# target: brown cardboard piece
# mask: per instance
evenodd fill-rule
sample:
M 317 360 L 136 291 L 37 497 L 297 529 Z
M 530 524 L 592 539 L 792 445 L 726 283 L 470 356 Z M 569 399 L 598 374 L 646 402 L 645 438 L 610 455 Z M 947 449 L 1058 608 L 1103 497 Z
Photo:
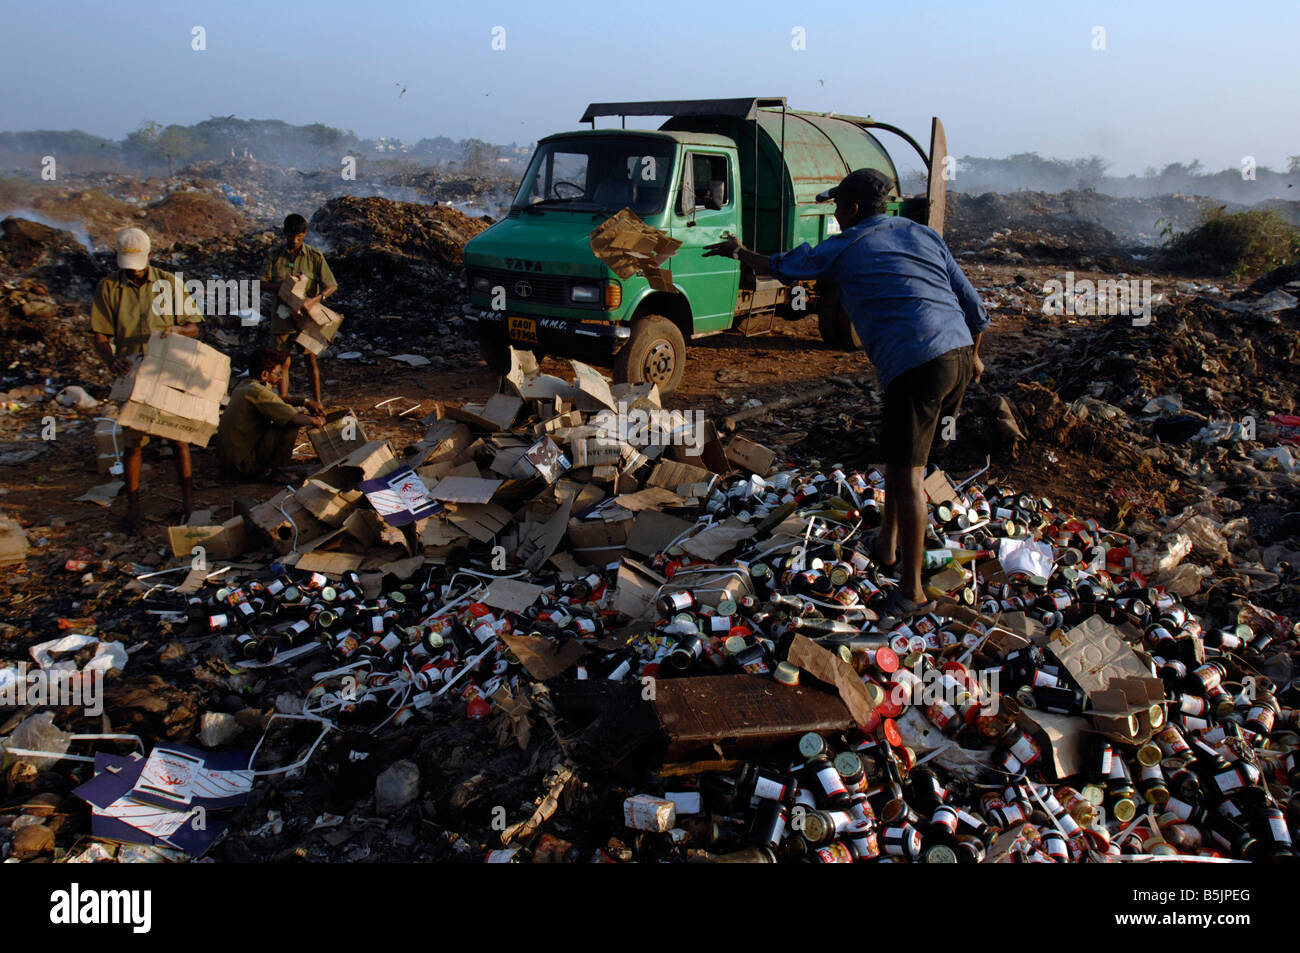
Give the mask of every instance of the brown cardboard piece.
M 730 440 L 725 449 L 726 458 L 730 463 L 748 470 L 760 476 L 766 476 L 771 470 L 776 458 L 775 452 L 762 445 L 737 434 Z
M 662 487 L 649 487 L 632 493 L 621 494 L 615 497 L 615 503 L 625 509 L 635 512 L 640 512 L 646 510 L 657 510 L 666 506 L 685 506 L 687 501 L 670 490 Z
M 713 474 L 726 475 L 732 472 L 732 468 L 712 420 L 705 420 L 703 430 L 703 445 L 691 447 L 674 442 L 668 449 L 669 459 L 698 466 L 704 468 Z
M 736 603 L 744 596 L 754 594 L 747 572 L 741 568 L 729 569 L 722 567 L 686 567 L 678 571 L 661 586 L 664 594 L 682 591 L 691 591 L 697 604 L 715 608 L 725 599 Z
M 702 485 L 710 488 L 717 477 L 707 469 L 684 462 L 665 460 L 657 464 L 648 481 L 648 486 L 664 487 L 684 496 L 694 496 L 707 495 L 707 488 L 702 494 L 694 491 Z
M 495 504 L 475 504 L 457 503 L 447 517 L 458 531 L 466 534 L 481 542 L 490 542 L 509 523 L 511 517 L 509 511 Z
M 595 368 L 576 360 L 569 360 L 575 374 L 574 386 L 580 393 L 589 397 L 599 405 L 612 410 L 616 408 L 616 404 L 612 395 L 609 383 Z
M 308 542 L 326 533 L 329 528 L 314 517 L 286 489 L 250 509 L 249 516 L 254 525 L 264 533 L 277 553 L 284 555 L 294 550 L 296 526 L 296 540 L 299 550 Z
M 510 367 L 504 377 L 522 400 L 551 399 L 557 396 L 567 398 L 572 396 L 573 386 L 568 382 L 555 376 L 541 373 L 537 360 L 532 352 L 510 347 Z
M 650 558 L 667 547 L 669 543 L 678 538 L 694 527 L 694 522 L 653 510 L 645 510 L 636 517 L 627 539 L 627 549 L 644 557 Z
M 278 297 L 289 309 L 299 332 L 294 340 L 314 355 L 318 355 L 324 351 L 337 333 L 343 321 L 343 316 L 318 303 L 307 309 L 303 308 L 309 276 L 303 275 L 294 280 L 286 279 L 279 288 Z
M 334 551 L 318 550 L 301 555 L 294 567 L 303 572 L 319 572 L 328 576 L 337 577 L 347 572 L 359 570 L 365 562 L 365 557 L 359 554 Z
M 1093 615 L 1049 642 L 1047 646 L 1087 695 L 1107 690 L 1112 679 L 1136 678 L 1142 679 L 1151 677 L 1151 672 L 1129 645 L 1120 630 L 1108 623 L 1100 615 Z
M 1142 744 L 1164 725 L 1165 718 L 1162 704 L 1165 694 L 1162 680 L 1148 676 L 1141 678 L 1112 678 L 1107 690 L 1097 692 L 1090 696 L 1092 707 L 1087 713 L 1095 729 L 1113 739 L 1130 744 Z
M 294 493 L 294 499 L 314 516 L 324 524 L 334 527 L 341 526 L 348 514 L 365 495 L 359 490 L 340 491 L 317 479 L 307 479 L 305 484 Z
M 522 612 L 532 605 L 544 591 L 544 587 L 522 581 L 517 579 L 500 578 L 494 580 L 480 597 L 478 601 L 493 608 L 515 613 Z
M 326 425 L 320 428 L 308 428 L 307 436 L 323 466 L 328 466 L 346 457 L 355 450 L 368 442 L 360 422 L 353 411 L 349 409 L 332 412 L 326 416 Z M 344 439 L 344 432 L 352 432 L 352 439 Z
M 630 516 L 622 519 L 570 520 L 567 527 L 568 549 L 579 561 L 589 566 L 603 566 L 618 559 L 624 552 L 634 519 Z
M 213 559 L 233 559 L 243 554 L 246 549 L 244 518 L 236 516 L 222 524 L 214 525 L 182 525 L 169 527 L 168 535 L 173 555 L 179 558 L 190 558 L 196 546 L 203 546 L 207 557 Z
M 470 430 L 465 424 L 448 418 L 442 418 L 433 425 L 422 440 L 406 449 L 406 463 L 414 468 L 455 461 L 469 447 L 473 440 Z
M 625 614 L 635 621 L 645 617 L 653 606 L 656 595 L 667 579 L 649 567 L 625 556 L 620 563 L 616 584 L 614 609 Z
M 555 551 L 564 535 L 573 503 L 572 497 L 564 497 L 554 504 L 536 499 L 524 507 L 522 521 L 517 525 L 518 535 L 518 555 L 524 566 L 535 573 Z
M 501 638 L 533 678 L 544 681 L 563 673 L 588 652 L 581 642 L 571 639 L 558 649 L 552 641 L 544 637 L 513 634 L 504 634 Z
M 216 432 L 219 424 L 221 400 L 225 396 L 230 376 L 230 358 L 221 352 L 185 335 L 154 332 L 147 343 L 144 355 L 131 370 L 114 383 L 109 399 L 123 402 L 118 417 L 118 424 L 150 435 L 177 440 L 203 447 Z
M 444 502 L 474 504 L 486 504 L 490 501 L 505 481 L 498 479 L 488 479 L 476 477 L 448 476 L 439 481 L 430 491 L 429 495 L 431 499 Z
M 733 518 L 720 524 L 712 526 L 680 543 L 683 550 L 704 560 L 714 561 L 755 535 L 756 528 Z
M 957 498 L 957 493 L 945 473 L 941 470 L 936 470 L 924 480 L 923 488 L 929 500 L 936 504 L 949 502 Z
M 383 477 L 400 467 L 386 440 L 374 440 L 362 445 L 343 458 L 313 474 L 313 478 L 339 490 L 351 490 L 361 481 Z
M 819 680 L 834 688 L 857 724 L 863 726 L 869 724 L 874 706 L 870 696 L 856 671 L 837 654 L 832 653 L 801 635 L 796 635 L 789 649 L 788 660 Z
M 0 565 L 8 565 L 21 563 L 25 561 L 29 550 L 29 544 L 24 530 L 17 521 L 9 517 L 0 515 Z
M 482 404 L 466 404 L 461 407 L 447 406 L 445 410 L 447 417 L 493 432 L 506 431 L 512 426 L 523 404 L 523 400 L 515 395 L 495 394 Z
M 621 278 L 626 279 L 638 273 L 644 276 L 654 289 L 661 291 L 674 292 L 671 272 L 661 266 L 681 248 L 682 242 L 646 224 L 628 208 L 624 208 L 600 224 L 589 236 L 589 244 L 593 254 Z
M 1085 767 L 1082 740 L 1089 727 L 1089 721 L 1081 716 L 1072 716 L 1037 710 L 1022 709 L 1017 718 L 1017 725 L 1034 739 L 1054 771 L 1054 779 L 1058 781 L 1082 771 Z

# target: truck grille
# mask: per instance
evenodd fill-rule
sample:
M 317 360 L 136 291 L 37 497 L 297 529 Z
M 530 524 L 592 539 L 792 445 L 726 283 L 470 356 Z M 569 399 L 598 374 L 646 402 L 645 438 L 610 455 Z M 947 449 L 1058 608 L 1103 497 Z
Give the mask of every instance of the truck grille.
M 500 285 L 505 288 L 507 307 L 528 305 L 550 305 L 566 307 L 583 307 L 569 301 L 569 280 L 564 277 L 489 268 L 473 268 L 468 271 L 470 287 L 477 278 L 486 277 L 493 287 Z M 529 294 L 519 294 L 520 282 L 526 283 L 530 290 Z

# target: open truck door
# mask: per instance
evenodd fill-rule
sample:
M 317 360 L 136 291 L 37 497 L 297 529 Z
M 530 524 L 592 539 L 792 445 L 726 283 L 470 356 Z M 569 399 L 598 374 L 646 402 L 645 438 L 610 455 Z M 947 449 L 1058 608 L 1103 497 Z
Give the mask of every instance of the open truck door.
M 942 123 L 938 117 L 932 117 L 927 189 L 928 209 L 927 224 L 942 236 L 944 231 L 946 204 L 946 189 L 945 164 L 947 157 L 946 137 Z

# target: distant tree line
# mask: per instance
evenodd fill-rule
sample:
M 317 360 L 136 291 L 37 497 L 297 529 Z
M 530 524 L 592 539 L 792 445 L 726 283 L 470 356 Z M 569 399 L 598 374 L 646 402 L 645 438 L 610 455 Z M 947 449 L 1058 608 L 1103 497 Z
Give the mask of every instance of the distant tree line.
M 55 155 L 65 168 L 83 172 L 125 166 L 172 174 L 191 162 L 251 158 L 273 165 L 307 170 L 337 169 L 344 154 L 362 158 L 393 158 L 480 175 L 501 169 L 503 156 L 511 168 L 523 165 L 529 151 L 514 144 L 497 146 L 476 138 L 457 141 L 445 136 L 428 137 L 409 145 L 394 139 L 362 139 L 351 131 L 320 124 L 295 125 L 279 120 L 241 120 L 233 116 L 211 118 L 192 125 L 164 124 L 147 118 L 120 142 L 78 131 L 41 130 L 0 133 L 0 168 L 38 163 L 43 155 Z
M 1025 190 L 1053 193 L 1088 189 L 1118 197 L 1147 197 L 1176 193 L 1209 196 L 1222 200 L 1249 204 L 1275 198 L 1300 200 L 1296 183 L 1300 182 L 1300 155 L 1289 156 L 1286 171 L 1276 171 L 1264 165 L 1230 168 L 1211 173 L 1198 159 L 1186 164 L 1178 162 L 1168 164 L 1161 170 L 1150 166 L 1140 175 L 1118 176 L 1107 174 L 1109 163 L 1096 155 L 1074 160 L 1045 158 L 1031 152 L 1000 158 L 964 156 L 957 160 L 955 174 L 948 184 L 949 189 L 968 194 Z M 915 192 L 924 188 L 923 174 L 913 168 L 904 178 L 904 191 Z

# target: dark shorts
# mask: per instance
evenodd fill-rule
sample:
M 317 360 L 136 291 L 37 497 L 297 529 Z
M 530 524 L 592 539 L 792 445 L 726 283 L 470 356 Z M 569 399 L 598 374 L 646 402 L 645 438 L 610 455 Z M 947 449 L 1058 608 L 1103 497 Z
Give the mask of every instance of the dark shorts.
M 891 381 L 885 392 L 882 440 L 886 464 L 919 467 L 926 465 L 936 430 L 943 432 L 944 418 L 952 417 L 954 425 L 966 390 L 973 376 L 973 348 L 969 346 L 955 349 L 901 374 Z

